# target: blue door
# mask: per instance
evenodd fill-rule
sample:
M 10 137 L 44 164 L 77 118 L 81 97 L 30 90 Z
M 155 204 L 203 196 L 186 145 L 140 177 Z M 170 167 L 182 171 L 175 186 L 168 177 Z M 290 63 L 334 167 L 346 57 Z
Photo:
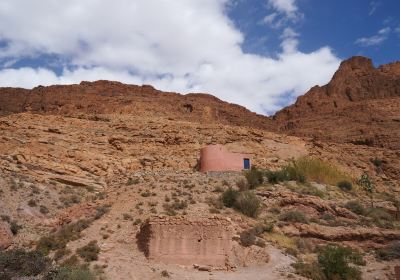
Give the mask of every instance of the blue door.
M 244 160 L 244 169 L 250 169 L 250 159 L 246 158 Z

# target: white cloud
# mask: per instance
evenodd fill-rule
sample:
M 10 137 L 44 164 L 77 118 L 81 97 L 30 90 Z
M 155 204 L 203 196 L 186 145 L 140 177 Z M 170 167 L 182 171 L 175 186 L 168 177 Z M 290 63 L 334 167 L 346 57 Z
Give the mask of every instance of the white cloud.
M 370 37 L 364 37 L 357 39 L 355 43 L 359 45 L 367 47 L 370 46 L 376 46 L 382 44 L 388 37 L 391 31 L 391 28 L 389 27 L 385 27 L 387 28 L 382 28 L 382 29 L 378 31 L 378 33 Z
M 381 4 L 380 2 L 376 1 L 371 1 L 369 4 L 370 7 L 369 16 L 372 16 L 376 11 Z
M 295 96 L 303 93 L 315 84 L 325 84 L 339 65 L 339 60 L 327 46 L 310 53 L 304 53 L 297 50 L 298 36 L 292 29 L 285 30 L 282 39 L 283 52 L 275 58 L 244 53 L 241 48 L 244 35 L 237 30 L 226 14 L 228 0 L 135 0 L 90 0 L 86 1 L 74 0 L 60 2 L 52 0 L 2 0 L 0 4 L 0 40 L 7 41 L 8 45 L 0 49 L 0 59 L 10 61 L 24 57 L 45 54 L 60 56 L 67 63 L 59 76 L 43 65 L 38 69 L 26 68 L 16 69 L 8 68 L 0 70 L 0 86 L 20 86 L 28 88 L 39 85 L 78 83 L 82 80 L 108 79 L 137 84 L 151 84 L 160 89 L 185 93 L 190 92 L 209 92 L 224 100 L 240 104 L 260 113 L 271 112 L 278 109 L 288 95 Z M 273 1 L 277 10 L 288 16 L 299 12 L 293 1 L 282 1 Z
M 299 17 L 298 8 L 296 4 L 296 0 L 268 0 L 269 5 L 271 6 L 279 12 L 283 13 L 289 18 L 294 19 Z

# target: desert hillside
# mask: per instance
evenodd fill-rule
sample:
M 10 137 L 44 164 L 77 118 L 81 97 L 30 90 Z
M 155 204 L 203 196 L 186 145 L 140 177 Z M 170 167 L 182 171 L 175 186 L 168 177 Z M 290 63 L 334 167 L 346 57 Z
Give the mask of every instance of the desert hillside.
M 304 95 L 298 98 L 295 104 L 283 109 L 274 116 L 275 120 L 280 123 L 278 130 L 293 135 L 306 136 L 333 142 L 346 143 L 389 148 L 395 150 L 400 150 L 400 145 L 398 139 L 400 139 L 400 62 L 396 62 L 375 68 L 370 59 L 363 57 L 354 57 L 343 62 L 329 83 L 322 87 L 316 86 Z
M 399 72 L 396 64 L 373 68 L 368 59 L 354 58 L 343 63 L 329 85 L 313 89 L 293 105 L 270 118 L 255 114 L 240 106 L 223 102 L 210 95 L 165 93 L 148 86 L 136 86 L 104 81 L 67 86 L 38 87 L 32 90 L 0 88 L 0 251 L 0 279 L 34 276 L 38 279 L 61 279 L 62 273 L 86 275 L 84 279 L 333 279 L 337 273 L 347 273 L 347 279 L 394 279 L 394 266 L 399 265 L 400 235 L 400 152 L 397 140 L 399 135 Z M 231 151 L 249 154 L 256 169 L 244 172 L 199 173 L 198 166 L 200 148 L 214 144 L 223 144 Z M 331 251 L 340 250 L 352 263 L 345 271 L 326 273 L 329 263 L 319 261 Z M 365 173 L 374 186 L 370 194 L 359 179 Z M 194 241 L 203 251 L 190 249 Z M 199 264 L 190 259 L 197 254 Z M 21 265 L 33 261 L 31 268 Z

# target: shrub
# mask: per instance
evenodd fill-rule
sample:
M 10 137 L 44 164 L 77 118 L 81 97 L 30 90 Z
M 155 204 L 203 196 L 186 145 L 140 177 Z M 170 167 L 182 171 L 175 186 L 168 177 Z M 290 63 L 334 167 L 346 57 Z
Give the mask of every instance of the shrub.
M 104 215 L 109 212 L 111 206 L 109 205 L 100 205 L 102 206 L 97 206 L 96 209 L 96 213 L 94 217 L 95 220 L 99 219 Z
M 295 180 L 300 182 L 304 182 L 308 180 L 320 183 L 335 185 L 339 182 L 345 180 L 351 179 L 344 173 L 336 167 L 319 159 L 307 157 L 302 157 L 292 162 L 284 168 L 287 175 L 290 180 Z
M 128 220 L 133 221 L 133 217 L 129 214 L 127 213 L 123 213 L 123 218 L 124 220 Z
M 97 246 L 97 241 L 93 240 L 94 241 L 91 241 L 86 245 L 80 248 L 78 248 L 76 252 L 77 252 L 79 256 L 83 258 L 85 261 L 89 262 L 94 261 L 98 259 L 98 255 L 100 251 L 100 249 L 98 245 Z
M 255 244 L 257 239 L 256 234 L 254 230 L 255 229 L 249 229 L 251 230 L 247 230 L 240 233 L 240 242 L 242 246 L 248 247 Z
M 400 241 L 398 241 L 384 247 L 384 248 L 378 250 L 376 255 L 379 260 L 388 261 L 396 259 L 400 259 Z
M 295 268 L 296 273 L 309 279 L 316 280 L 327 280 L 321 268 L 317 262 L 307 263 L 299 261 L 291 265 Z
M 231 188 L 230 188 L 221 194 L 221 199 L 224 205 L 225 206 L 230 208 L 233 207 L 236 200 L 239 194 L 239 192 L 238 191 Z
M 380 208 L 369 208 L 367 209 L 367 213 L 366 215 L 371 218 L 374 224 L 379 227 L 386 228 L 393 228 L 393 222 L 394 218 L 387 210 Z
M 222 193 L 224 191 L 223 187 L 219 186 L 218 186 L 214 188 L 213 192 L 218 193 Z
M 36 248 L 39 251 L 47 255 L 50 251 L 65 248 L 66 244 L 70 241 L 78 239 L 80 236 L 80 232 L 89 226 L 90 222 L 91 221 L 83 219 L 73 223 L 66 225 L 56 232 L 47 236 L 41 237 L 37 243 Z
M 350 181 L 344 180 L 339 182 L 338 182 L 337 186 L 342 190 L 346 191 L 350 191 L 352 188 L 352 183 Z
M 358 201 L 350 201 L 345 204 L 345 208 L 349 209 L 351 211 L 356 214 L 361 215 L 365 215 L 366 210 L 365 209 Z
M 381 167 L 383 162 L 382 159 L 376 157 L 372 159 L 371 160 L 371 161 L 375 167 L 379 168 Z
M 63 267 L 57 268 L 49 272 L 44 278 L 44 280 L 92 280 L 96 279 L 94 274 L 87 267 L 83 266 L 76 266 L 68 267 L 70 266 L 65 266 Z
M 269 183 L 274 184 L 281 182 L 290 180 L 289 175 L 286 171 L 287 170 L 281 170 L 277 171 L 266 171 L 265 174 Z
M 66 248 L 62 248 L 58 250 L 57 250 L 54 255 L 54 260 L 56 260 L 57 261 L 70 254 L 72 252 L 68 249 Z
M 250 169 L 251 170 L 245 172 L 245 176 L 247 180 L 247 184 L 249 189 L 254 189 L 263 183 L 264 179 L 263 177 L 263 173 L 254 166 Z
M 370 196 L 371 202 L 371 207 L 373 207 L 373 194 L 375 187 L 375 186 L 367 172 L 364 172 L 361 176 L 358 182 L 365 192 Z
M 188 204 L 187 201 L 183 200 L 182 201 L 178 200 L 175 201 L 170 203 L 164 203 L 163 206 L 164 209 L 168 215 L 173 216 L 177 214 L 176 210 L 182 210 L 186 208 L 187 208 Z
M 11 221 L 10 224 L 10 229 L 13 235 L 17 235 L 20 229 L 22 229 L 22 226 L 18 225 L 16 221 Z
M 353 265 L 365 265 L 365 262 L 360 254 L 347 247 L 335 246 L 329 245 L 319 250 L 318 255 L 318 262 L 321 268 L 327 279 L 361 279 L 361 271 Z M 348 264 L 352 264 L 351 266 Z
M 32 199 L 28 201 L 28 205 L 31 207 L 36 207 L 37 205 L 36 201 Z
M 19 249 L 17 250 L 13 250 L 2 252 L 0 252 L 0 279 L 8 279 L 26 276 L 35 276 L 43 272 L 49 265 L 49 260 L 42 254 L 36 251 L 29 252 Z
M 48 208 L 46 206 L 42 205 L 41 204 L 39 209 L 42 214 L 48 214 L 49 212 Z
M 303 213 L 296 210 L 291 210 L 289 211 L 284 213 L 280 216 L 280 220 L 287 221 L 287 222 L 302 223 L 306 224 L 308 223 L 308 219 L 307 218 Z
M 236 183 L 237 186 L 240 191 L 244 191 L 249 189 L 247 182 L 247 180 L 243 178 L 239 179 Z
M 244 191 L 246 192 L 241 192 L 237 197 L 234 203 L 234 208 L 247 216 L 255 218 L 258 214 L 260 207 L 261 204 L 259 199 L 257 198 L 255 194 L 249 191 Z
M 164 270 L 161 272 L 161 276 L 167 278 L 171 277 L 169 276 L 171 275 L 167 272 L 169 271 Z

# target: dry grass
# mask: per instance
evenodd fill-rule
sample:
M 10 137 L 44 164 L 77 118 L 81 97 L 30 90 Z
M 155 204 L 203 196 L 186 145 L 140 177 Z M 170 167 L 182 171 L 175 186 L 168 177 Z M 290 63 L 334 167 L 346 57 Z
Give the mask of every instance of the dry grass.
M 338 182 L 346 180 L 351 181 L 350 177 L 337 167 L 319 159 L 307 157 L 303 157 L 296 160 L 291 163 L 286 167 L 288 172 L 302 175 L 310 181 L 332 185 L 336 185 Z

